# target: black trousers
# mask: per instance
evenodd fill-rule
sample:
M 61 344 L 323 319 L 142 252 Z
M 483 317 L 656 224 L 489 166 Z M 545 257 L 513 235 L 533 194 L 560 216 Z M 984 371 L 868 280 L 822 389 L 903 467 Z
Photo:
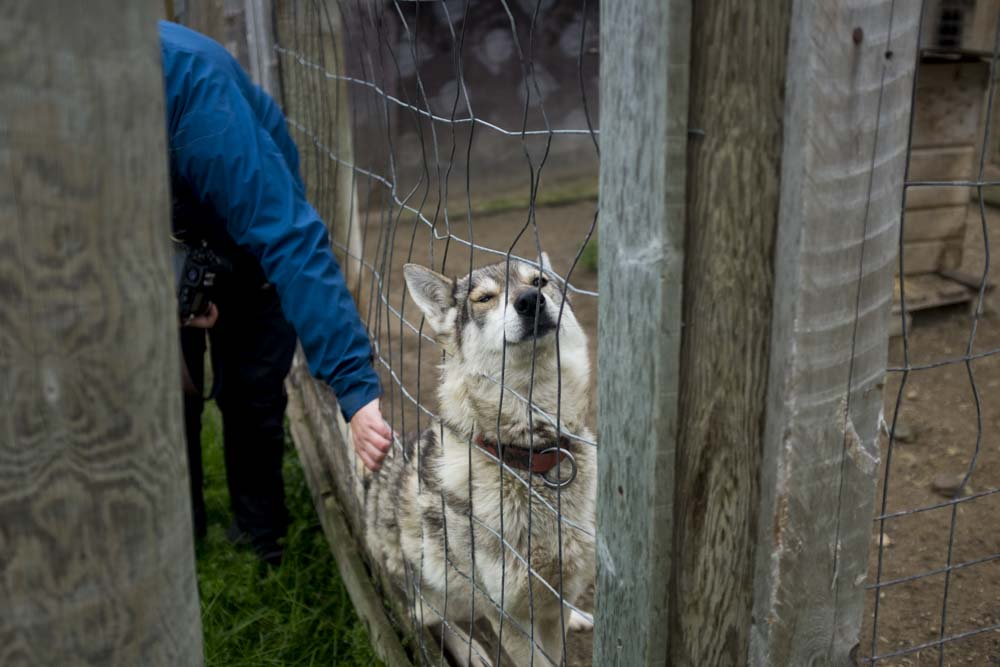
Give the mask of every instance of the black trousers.
M 275 289 L 263 283 L 254 271 L 247 275 L 232 274 L 225 292 L 216 298 L 219 315 L 216 325 L 208 331 L 212 369 L 218 385 L 216 401 L 222 415 L 225 467 L 232 511 L 237 527 L 251 538 L 253 545 L 259 549 L 269 549 L 287 532 L 288 516 L 284 501 L 282 467 L 284 440 L 284 416 L 287 400 L 283 382 L 289 371 L 296 344 L 296 335 L 284 316 Z M 203 536 L 206 527 L 201 448 L 201 419 L 204 402 L 204 363 L 206 344 L 206 330 L 184 326 L 181 330 L 182 350 L 196 393 L 184 393 L 184 407 L 193 512 L 196 533 Z

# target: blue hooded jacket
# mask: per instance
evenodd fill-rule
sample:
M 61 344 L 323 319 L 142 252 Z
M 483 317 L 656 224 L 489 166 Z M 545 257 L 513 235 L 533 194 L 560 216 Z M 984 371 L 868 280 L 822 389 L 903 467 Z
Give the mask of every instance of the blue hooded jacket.
M 276 287 L 284 313 L 300 339 L 312 373 L 332 386 L 346 420 L 381 393 L 379 381 L 372 367 L 370 341 L 330 247 L 326 227 L 305 196 L 296 147 L 288 133 L 285 118 L 273 100 L 251 81 L 235 59 L 219 43 L 177 24 L 161 21 L 159 27 L 164 75 L 171 178 L 175 196 L 184 197 L 183 208 L 197 211 L 195 223 L 215 226 L 257 259 L 268 281 Z

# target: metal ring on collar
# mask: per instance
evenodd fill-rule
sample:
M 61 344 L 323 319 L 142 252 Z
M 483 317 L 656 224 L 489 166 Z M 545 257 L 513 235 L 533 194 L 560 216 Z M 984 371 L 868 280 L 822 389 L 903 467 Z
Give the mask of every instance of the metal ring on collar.
M 563 480 L 561 479 L 552 480 L 547 476 L 554 471 L 559 470 L 561 466 L 566 464 L 566 460 L 561 460 L 551 469 L 548 472 L 541 475 L 544 484 L 551 488 L 562 488 L 567 486 L 575 480 L 578 470 L 577 463 L 574 456 L 569 450 L 558 447 L 552 447 L 539 452 L 541 454 L 546 454 L 550 452 L 556 452 L 556 455 L 562 454 L 568 460 L 571 470 L 569 477 Z

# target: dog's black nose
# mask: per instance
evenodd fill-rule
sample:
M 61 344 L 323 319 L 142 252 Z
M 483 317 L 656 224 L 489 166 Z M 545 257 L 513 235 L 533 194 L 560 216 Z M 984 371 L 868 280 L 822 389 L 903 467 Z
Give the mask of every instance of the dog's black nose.
M 522 316 L 534 318 L 536 310 L 541 310 L 545 303 L 545 299 L 539 290 L 533 289 L 522 293 L 516 300 L 514 306 L 517 313 Z

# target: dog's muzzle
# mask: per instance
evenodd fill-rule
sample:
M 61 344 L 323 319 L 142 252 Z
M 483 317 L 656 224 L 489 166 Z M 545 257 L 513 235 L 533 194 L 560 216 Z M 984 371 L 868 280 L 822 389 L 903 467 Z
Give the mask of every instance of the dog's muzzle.
M 529 340 L 536 337 L 541 337 L 555 329 L 555 324 L 549 315 L 546 305 L 546 299 L 539 289 L 531 289 L 520 294 L 514 302 L 514 309 L 522 320 L 525 330 L 522 340 Z

